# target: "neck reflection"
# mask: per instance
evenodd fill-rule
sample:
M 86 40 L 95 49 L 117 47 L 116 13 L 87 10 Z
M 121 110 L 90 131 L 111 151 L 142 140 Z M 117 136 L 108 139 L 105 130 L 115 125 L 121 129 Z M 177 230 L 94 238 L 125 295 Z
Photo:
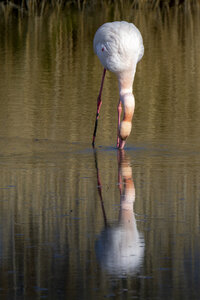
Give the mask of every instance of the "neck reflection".
M 100 177 L 98 168 L 97 157 L 95 152 L 95 158 L 98 184 L 98 188 L 104 220 L 105 227 L 100 234 L 96 242 L 95 249 L 97 258 L 102 268 L 107 270 L 111 274 L 116 276 L 129 275 L 133 275 L 138 272 L 143 260 L 144 250 L 144 240 L 142 235 L 138 232 L 133 207 L 135 199 L 135 189 L 132 174 L 132 169 L 130 165 L 130 161 L 124 150 L 118 151 L 118 181 L 120 196 L 120 207 L 118 221 L 115 225 L 109 226 L 106 216 L 106 213 L 103 202 Z

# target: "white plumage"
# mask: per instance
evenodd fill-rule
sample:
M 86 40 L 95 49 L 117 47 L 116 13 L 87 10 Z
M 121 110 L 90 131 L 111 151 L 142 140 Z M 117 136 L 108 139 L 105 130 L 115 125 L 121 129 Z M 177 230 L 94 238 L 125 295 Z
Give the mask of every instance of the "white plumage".
M 96 53 L 104 67 L 112 72 L 116 73 L 120 72 L 125 71 L 130 68 L 135 66 L 142 57 L 144 53 L 143 40 L 141 35 L 139 31 L 135 25 L 131 23 L 124 21 L 116 21 L 103 24 L 97 31 L 94 37 L 93 45 L 95 54 Z
M 96 119 L 93 137 L 93 146 L 94 146 L 99 115 L 101 104 L 102 104 L 101 97 L 106 70 L 108 70 L 116 74 L 118 79 L 120 100 L 118 106 L 118 121 L 117 144 L 117 148 L 123 149 L 127 138 L 130 134 L 132 126 L 132 120 L 135 104 L 135 100 L 132 91 L 132 87 L 137 64 L 144 54 L 143 40 L 140 32 L 134 24 L 123 21 L 104 23 L 96 32 L 93 43 L 94 51 L 97 55 L 104 68 L 100 91 L 97 101 L 97 108 Z M 124 114 L 122 122 L 120 122 L 120 118 L 123 104 Z

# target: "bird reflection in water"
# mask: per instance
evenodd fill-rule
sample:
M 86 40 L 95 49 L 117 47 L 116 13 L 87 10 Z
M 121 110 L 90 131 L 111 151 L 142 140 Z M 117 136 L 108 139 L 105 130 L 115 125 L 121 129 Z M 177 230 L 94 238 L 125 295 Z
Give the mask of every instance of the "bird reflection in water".
M 108 224 L 102 197 L 102 190 L 97 162 L 97 156 L 95 156 L 98 184 L 98 188 L 104 220 L 105 226 L 98 238 L 95 247 L 97 259 L 103 269 L 105 269 L 111 274 L 116 276 L 133 275 L 138 272 L 143 260 L 144 250 L 144 240 L 142 235 L 138 232 L 133 207 L 135 199 L 135 189 L 132 174 L 132 169 L 130 165 L 129 159 L 123 150 L 118 150 L 118 180 L 120 195 L 120 205 L 119 216 L 117 224 L 110 226 Z

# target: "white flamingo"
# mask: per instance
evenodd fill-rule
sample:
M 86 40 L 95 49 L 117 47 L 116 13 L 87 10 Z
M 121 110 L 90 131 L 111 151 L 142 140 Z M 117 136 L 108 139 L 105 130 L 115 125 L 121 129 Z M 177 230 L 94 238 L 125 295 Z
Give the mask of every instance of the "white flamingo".
M 94 147 L 100 109 L 102 102 L 101 97 L 106 70 L 108 70 L 116 74 L 118 79 L 119 87 L 118 121 L 117 144 L 117 148 L 123 149 L 127 138 L 130 134 L 132 125 L 132 120 L 134 112 L 135 102 L 134 96 L 132 92 L 132 87 L 137 63 L 142 58 L 144 51 L 143 40 L 140 32 L 134 24 L 123 21 L 114 21 L 116 22 L 105 23 L 98 29 L 94 37 L 93 45 L 94 47 L 94 51 L 97 55 L 104 68 L 99 95 L 97 99 L 97 112 L 92 144 Z M 122 103 L 124 110 L 124 114 L 122 122 L 120 124 L 120 118 L 122 110 Z

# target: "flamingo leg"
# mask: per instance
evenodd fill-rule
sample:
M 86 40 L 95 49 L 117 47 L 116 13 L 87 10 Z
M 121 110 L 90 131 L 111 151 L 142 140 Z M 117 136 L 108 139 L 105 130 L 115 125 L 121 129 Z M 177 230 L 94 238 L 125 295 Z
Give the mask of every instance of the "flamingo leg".
M 103 73 L 102 77 L 100 89 L 99 94 L 97 100 L 97 109 L 96 118 L 94 130 L 93 137 L 92 145 L 94 148 L 95 142 L 95 141 L 97 129 L 98 122 L 100 110 L 102 102 L 101 97 L 103 86 L 105 76 L 106 72 L 106 71 L 105 67 Z
M 119 100 L 118 107 L 118 122 L 117 137 L 117 148 L 119 148 L 120 143 L 120 139 L 119 135 L 120 131 L 120 121 L 122 109 L 122 105 L 121 100 Z

